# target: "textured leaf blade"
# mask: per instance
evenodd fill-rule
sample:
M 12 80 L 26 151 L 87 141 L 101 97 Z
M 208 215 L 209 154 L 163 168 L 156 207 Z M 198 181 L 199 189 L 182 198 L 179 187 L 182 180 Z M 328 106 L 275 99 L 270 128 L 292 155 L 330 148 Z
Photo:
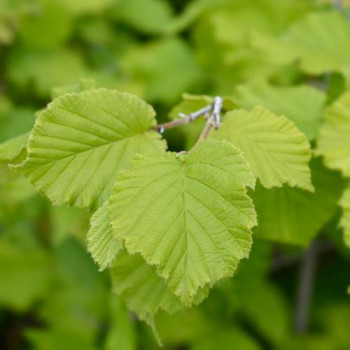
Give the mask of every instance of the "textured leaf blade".
M 350 92 L 347 92 L 340 97 L 327 111 L 324 125 L 321 129 L 318 141 L 318 149 L 316 150 L 316 154 L 324 156 L 325 164 L 330 168 L 339 170 L 346 176 L 350 176 L 350 137 L 349 139 L 350 131 Z
M 142 319 L 147 320 L 149 316 L 155 314 L 159 309 L 163 309 L 168 312 L 172 313 L 180 309 L 181 305 L 175 296 L 166 285 L 165 281 L 158 276 L 154 267 L 147 264 L 139 254 L 131 255 L 124 250 L 120 254 L 116 260 L 111 270 L 111 274 L 113 283 L 113 291 L 122 297 L 130 309 L 134 311 Z
M 297 129 L 293 123 L 283 116 L 280 117 L 261 107 L 256 107 L 250 112 L 242 110 L 237 110 L 227 113 L 224 118 L 224 124 L 221 129 L 211 135 L 216 139 L 221 139 L 229 141 L 240 149 L 249 163 L 254 173 L 263 185 L 268 188 L 275 187 L 280 187 L 284 184 L 295 186 L 309 190 L 313 189 L 310 177 L 310 171 L 308 164 L 311 157 L 311 151 L 306 137 Z
M 26 144 L 28 140 L 29 135 L 30 134 L 26 133 L 24 134 L 16 137 L 0 144 L 0 161 L 5 162 L 10 162 L 14 160 L 16 158 L 21 155 L 21 153 L 25 150 Z
M 159 275 L 165 278 L 169 286 L 184 303 L 190 304 L 199 287 L 233 274 L 240 259 L 248 256 L 251 244 L 251 229 L 256 223 L 255 213 L 251 200 L 246 194 L 245 185 L 253 186 L 255 180 L 248 166 L 238 150 L 227 142 L 207 141 L 196 146 L 189 154 L 178 157 L 172 153 L 161 156 L 153 155 L 139 156 L 131 169 L 120 174 L 110 200 L 110 210 L 113 229 L 116 236 L 124 240 L 124 244 L 130 253 L 140 253 L 149 264 L 156 265 Z
M 65 203 L 81 207 L 93 207 L 103 204 L 108 197 L 119 169 L 128 167 L 135 154 L 139 152 L 161 152 L 164 148 L 164 144 L 156 133 L 148 130 L 155 124 L 154 109 L 135 96 L 112 90 L 98 89 L 75 94 L 68 94 L 56 99 L 39 115 L 28 144 L 28 156 L 25 162 L 19 167 L 40 192 L 44 193 L 54 204 L 61 204 Z
M 104 270 L 106 268 L 111 266 L 113 262 L 117 255 L 123 247 L 122 242 L 116 239 L 113 234 L 112 227 L 110 221 L 108 207 L 108 202 L 107 202 L 97 210 L 92 216 L 90 220 L 90 228 L 87 237 L 88 249 L 96 263 L 100 266 L 100 270 Z

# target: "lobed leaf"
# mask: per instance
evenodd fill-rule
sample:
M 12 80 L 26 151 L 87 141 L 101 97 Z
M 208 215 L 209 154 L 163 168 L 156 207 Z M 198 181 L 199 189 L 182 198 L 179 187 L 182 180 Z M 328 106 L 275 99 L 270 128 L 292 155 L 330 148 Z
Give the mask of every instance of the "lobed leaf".
M 212 133 L 213 138 L 221 140 L 226 140 L 230 142 L 240 149 L 249 163 L 254 173 L 259 179 L 263 186 L 268 188 L 275 187 L 280 187 L 284 184 L 298 187 L 312 191 L 313 187 L 311 183 L 310 172 L 308 165 L 311 155 L 310 147 L 306 138 L 288 119 L 282 116 L 280 117 L 261 107 L 256 107 L 250 112 L 242 110 L 231 111 L 226 114 L 222 127 L 216 132 Z
M 113 229 L 117 239 L 123 239 L 129 253 L 141 253 L 148 264 L 156 265 L 158 274 L 167 280 L 167 283 L 184 304 L 191 304 L 199 288 L 209 283 L 212 284 L 222 278 L 233 274 L 240 260 L 248 256 L 251 244 L 251 229 L 256 223 L 255 211 L 251 201 L 246 192 L 245 186 L 254 186 L 255 179 L 238 149 L 227 142 L 207 141 L 199 144 L 187 155 L 178 156 L 174 153 L 138 156 L 131 169 L 121 173 L 117 181 L 110 199 L 110 211 Z
M 80 207 L 95 207 L 104 203 L 108 198 L 117 174 L 119 170 L 128 167 L 135 154 L 139 152 L 153 152 L 160 153 L 165 147 L 158 134 L 149 130 L 155 123 L 155 113 L 152 107 L 133 95 L 112 90 L 98 89 L 75 94 L 66 94 L 54 100 L 45 111 L 39 114 L 28 144 L 28 157 L 19 168 L 29 179 L 39 191 L 43 193 L 56 205 L 64 203 Z

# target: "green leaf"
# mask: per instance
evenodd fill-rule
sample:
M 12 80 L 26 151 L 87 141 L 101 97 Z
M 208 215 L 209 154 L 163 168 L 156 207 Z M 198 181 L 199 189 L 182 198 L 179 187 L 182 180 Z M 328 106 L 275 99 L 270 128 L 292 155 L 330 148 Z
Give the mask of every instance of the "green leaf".
M 314 194 L 300 189 L 286 187 L 273 189 L 265 189 L 261 186 L 257 185 L 253 198 L 258 216 L 258 225 L 255 231 L 256 236 L 278 242 L 307 246 L 320 230 L 332 217 L 336 213 L 337 204 L 343 188 L 343 183 L 341 178 L 337 172 L 331 171 L 322 166 L 320 159 L 315 159 L 311 162 L 312 178 L 315 188 Z
M 350 147 L 350 140 L 349 136 L 350 132 L 350 92 L 346 92 L 337 100 L 335 102 L 327 111 L 324 125 L 321 129 L 318 140 L 318 146 L 315 154 L 322 155 L 324 158 L 325 163 L 329 168 L 340 170 L 344 176 L 350 176 L 350 155 L 349 151 Z
M 54 100 L 45 111 L 39 114 L 28 144 L 28 157 L 19 168 L 29 179 L 39 191 L 43 193 L 56 205 L 65 203 L 80 207 L 95 207 L 104 203 L 108 197 L 119 169 L 128 167 L 135 154 L 139 152 L 154 152 L 159 153 L 165 148 L 157 133 L 149 130 L 155 123 L 155 113 L 153 108 L 135 96 L 113 90 L 99 89 L 75 94 L 67 94 Z
M 107 202 L 97 210 L 92 216 L 90 222 L 90 227 L 89 231 L 87 235 L 88 249 L 96 263 L 99 265 L 101 271 L 106 268 L 111 266 L 118 253 L 123 247 L 122 242 L 118 240 L 114 237 L 110 220 L 109 215 L 108 206 L 108 202 Z
M 113 291 L 121 297 L 127 305 L 129 309 L 135 312 L 140 319 L 150 322 L 152 316 L 160 310 L 164 310 L 169 313 L 173 313 L 179 310 L 182 306 L 177 297 L 172 292 L 166 284 L 166 281 L 157 274 L 155 267 L 147 264 L 139 254 L 130 255 L 124 249 L 119 255 L 111 269 L 111 273 L 113 286 Z
M 3 162 L 10 162 L 12 161 L 21 155 L 21 153 L 25 151 L 25 150 L 29 135 L 29 132 L 24 134 L 16 137 L 0 144 L 0 161 Z
M 322 12 L 320 13 L 312 13 L 292 26 L 290 30 L 279 39 L 267 37 L 256 33 L 251 38 L 253 46 L 260 48 L 268 56 L 270 60 L 276 63 L 288 63 L 294 60 L 298 59 L 301 69 L 306 72 L 312 74 L 320 74 L 334 70 L 341 70 L 349 67 L 350 57 L 350 25 L 342 15 L 336 12 Z
M 342 217 L 340 222 L 340 226 L 343 228 L 344 234 L 344 240 L 346 245 L 350 248 L 350 187 L 348 187 L 343 194 L 343 195 L 340 201 L 340 205 L 342 209 Z
M 310 172 L 308 165 L 311 155 L 310 147 L 306 138 L 295 126 L 293 123 L 283 116 L 278 116 L 261 107 L 256 107 L 250 112 L 242 110 L 231 111 L 225 115 L 222 127 L 217 131 L 210 134 L 216 139 L 221 139 L 229 141 L 240 149 L 249 163 L 254 173 L 263 185 L 268 188 L 275 187 L 280 187 L 284 184 L 295 186 L 312 191 L 313 187 L 311 183 Z
M 163 155 L 152 155 L 138 156 L 131 169 L 120 174 L 110 199 L 110 210 L 113 229 L 117 239 L 123 239 L 126 247 L 130 253 L 141 253 L 147 263 L 157 266 L 157 273 L 167 280 L 169 286 L 184 304 L 190 304 L 200 287 L 233 274 L 240 260 L 248 256 L 251 244 L 251 229 L 256 223 L 255 211 L 251 201 L 246 192 L 245 186 L 254 186 L 255 180 L 247 164 L 238 150 L 227 142 L 207 141 L 199 144 L 187 155 L 177 156 L 174 152 Z
M 326 97 L 324 93 L 311 87 L 306 85 L 302 85 L 290 87 L 276 87 L 270 84 L 266 81 L 262 79 L 258 79 L 243 85 L 238 86 L 234 94 L 237 103 L 245 109 L 251 109 L 258 105 L 266 108 L 276 114 L 285 116 L 289 119 L 310 139 L 314 139 L 320 126 L 323 114 Z

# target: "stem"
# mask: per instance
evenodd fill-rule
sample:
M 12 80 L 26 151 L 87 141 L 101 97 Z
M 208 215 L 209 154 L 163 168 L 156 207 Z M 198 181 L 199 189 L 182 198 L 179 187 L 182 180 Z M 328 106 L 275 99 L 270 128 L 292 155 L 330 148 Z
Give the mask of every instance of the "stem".
M 201 116 L 202 116 L 211 111 L 212 107 L 212 105 L 207 105 L 209 106 L 204 107 L 201 109 L 188 115 L 183 114 L 179 114 L 183 117 L 180 119 L 176 119 L 172 121 L 161 124 L 159 124 L 153 127 L 152 130 L 155 130 L 161 133 L 165 130 L 173 128 L 178 126 L 185 125 L 197 119 Z
M 214 120 L 214 115 L 211 115 L 208 119 L 206 124 L 204 128 L 195 145 L 196 145 L 202 141 L 207 139 L 210 133 L 210 132 L 214 125 L 215 119 Z
M 308 329 L 309 318 L 311 297 L 312 295 L 314 278 L 316 269 L 318 252 L 317 244 L 314 240 L 311 244 L 309 248 L 305 253 L 301 265 L 300 270 L 299 279 L 295 315 L 295 331 L 297 334 L 301 334 L 305 333 Z

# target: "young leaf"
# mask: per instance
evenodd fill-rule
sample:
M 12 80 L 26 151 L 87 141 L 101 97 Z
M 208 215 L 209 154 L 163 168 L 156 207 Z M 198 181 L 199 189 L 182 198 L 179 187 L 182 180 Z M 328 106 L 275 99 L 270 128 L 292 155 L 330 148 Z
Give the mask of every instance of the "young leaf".
M 111 270 L 111 274 L 113 286 L 113 291 L 123 299 L 129 308 L 137 314 L 139 318 L 149 322 L 152 320 L 152 316 L 160 310 L 164 310 L 168 313 L 173 313 L 181 309 L 182 305 L 177 297 L 173 293 L 167 285 L 165 280 L 158 275 L 155 267 L 147 264 L 139 254 L 130 255 L 127 251 L 123 250 L 118 256 Z M 199 290 L 194 300 L 195 305 L 199 303 L 207 296 L 209 288 L 204 288 Z
M 233 274 L 240 260 L 248 256 L 251 244 L 251 228 L 257 223 L 253 205 L 245 190 L 246 186 L 254 187 L 255 179 L 240 152 L 228 142 L 206 141 L 199 144 L 187 155 L 176 156 L 173 152 L 162 155 L 150 155 L 138 156 L 130 170 L 120 173 L 110 200 L 110 210 L 113 229 L 117 238 L 124 239 L 124 244 L 130 253 L 141 253 L 147 263 L 157 266 L 157 273 L 166 279 L 169 286 L 184 304 L 190 304 L 200 287 Z
M 332 218 L 336 211 L 338 201 L 343 189 L 343 182 L 339 173 L 330 170 L 322 166 L 320 159 L 314 159 L 311 163 L 312 175 L 312 179 L 315 186 L 315 192 L 313 193 L 300 189 L 287 187 L 270 189 L 265 189 L 261 186 L 257 185 L 253 198 L 258 216 L 258 225 L 255 231 L 256 236 L 278 242 L 305 246 L 309 244 L 312 238 L 314 238 L 322 227 Z
M 284 184 L 295 186 L 312 191 L 313 187 L 311 183 L 310 172 L 308 165 L 311 155 L 309 144 L 305 136 L 297 129 L 293 123 L 283 116 L 278 116 L 261 107 L 256 107 L 250 112 L 239 110 L 232 111 L 227 113 L 224 118 L 224 125 L 216 132 L 211 135 L 216 139 L 227 140 L 239 148 L 243 153 L 250 165 L 254 173 L 259 179 L 263 186 L 268 188 L 275 187 L 280 187 Z
M 344 176 L 350 176 L 350 136 L 350 92 L 346 92 L 329 108 L 326 114 L 325 122 L 320 132 L 316 154 L 324 156 L 324 160 L 326 165 L 331 168 L 340 170 Z
M 234 96 L 237 102 L 242 108 L 251 109 L 258 105 L 266 108 L 276 114 L 285 116 L 289 119 L 310 139 L 314 139 L 318 131 L 323 113 L 326 97 L 324 93 L 309 86 L 304 85 L 289 87 L 276 87 L 261 79 L 259 79 L 243 85 L 237 86 Z
M 38 117 L 28 144 L 28 156 L 24 163 L 20 165 L 20 170 L 26 175 L 39 191 L 44 193 L 54 204 L 61 204 L 65 203 L 81 207 L 94 207 L 103 204 L 108 197 L 114 182 L 116 175 L 120 169 L 127 167 L 136 153 L 141 152 L 153 152 L 160 153 L 165 147 L 158 134 L 149 130 L 155 123 L 155 113 L 153 108 L 135 96 L 113 90 L 98 89 L 75 94 L 66 94 L 54 100 Z
M 28 140 L 29 134 L 30 133 L 26 133 L 24 134 L 16 137 L 0 144 L 0 162 L 10 162 L 14 160 L 21 155 L 21 153 L 25 151 L 25 148 Z
M 345 243 L 349 248 L 350 246 L 350 187 L 348 187 L 345 191 L 341 199 L 340 204 L 340 205 L 342 209 L 342 217 L 340 223 L 340 224 L 344 231 L 344 239 Z
M 97 210 L 92 216 L 90 222 L 90 228 L 87 237 L 88 249 L 96 263 L 100 266 L 101 271 L 108 267 L 110 267 L 116 257 L 118 253 L 123 247 L 122 242 L 116 239 L 113 234 L 112 227 L 110 221 L 108 207 L 108 202 L 107 202 Z

